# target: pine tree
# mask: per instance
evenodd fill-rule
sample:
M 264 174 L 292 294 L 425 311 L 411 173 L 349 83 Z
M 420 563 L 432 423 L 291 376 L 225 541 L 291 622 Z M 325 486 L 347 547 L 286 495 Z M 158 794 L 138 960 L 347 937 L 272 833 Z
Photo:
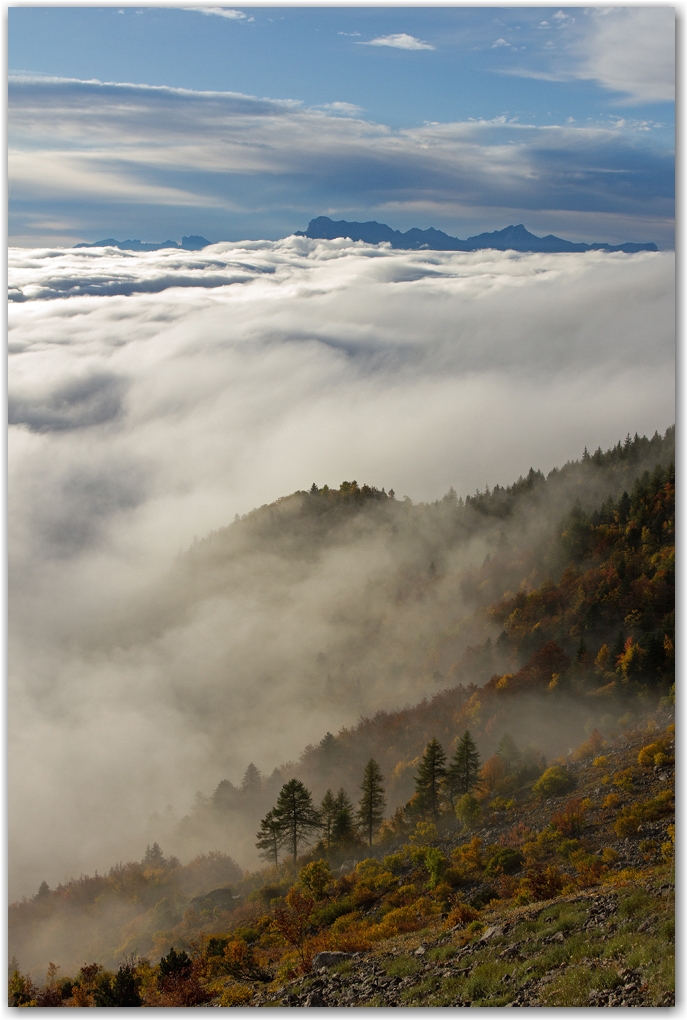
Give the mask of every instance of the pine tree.
M 355 829 L 353 805 L 350 798 L 344 789 L 340 788 L 335 799 L 335 814 L 332 827 L 332 842 L 339 847 L 344 847 L 357 841 L 357 834 Z
M 469 793 L 476 783 L 478 778 L 480 766 L 480 757 L 475 744 L 468 729 L 466 730 L 458 745 L 449 770 L 449 783 L 452 799 L 456 792 L 463 794 Z
M 256 845 L 260 857 L 278 866 L 279 860 L 279 851 L 284 843 L 284 834 L 278 821 L 275 817 L 274 811 L 270 810 L 262 821 L 260 828 L 256 836 Z
M 327 851 L 331 850 L 333 824 L 336 816 L 337 810 L 336 800 L 331 790 L 330 788 L 326 792 L 319 809 L 320 817 L 324 835 L 324 840 Z
M 312 802 L 311 794 L 300 780 L 292 779 L 282 787 L 275 807 L 272 813 L 278 824 L 284 843 L 293 855 L 293 862 L 297 861 L 298 849 L 300 845 L 308 842 L 310 834 L 321 827 L 320 817 Z
M 496 752 L 503 763 L 507 774 L 511 774 L 515 770 L 521 759 L 521 753 L 512 737 L 506 732 L 502 738 L 499 744 Z
M 166 863 L 164 855 L 160 846 L 157 842 L 154 842 L 152 846 L 147 845 L 142 864 L 148 867 L 163 867 Z
M 418 768 L 418 773 L 415 779 L 415 784 L 419 807 L 424 811 L 429 812 L 435 820 L 438 816 L 443 790 L 447 774 L 445 753 L 441 745 L 434 737 L 432 739 L 426 748 Z
M 261 789 L 262 783 L 262 776 L 258 768 L 251 762 L 247 767 L 244 774 L 241 786 L 241 791 L 244 795 L 253 796 Z
M 359 804 L 357 815 L 361 827 L 368 839 L 370 845 L 372 845 L 373 835 L 383 819 L 384 808 L 386 804 L 385 792 L 383 787 L 384 777 L 378 764 L 372 757 L 366 765 L 362 784 L 360 788 L 363 794 Z

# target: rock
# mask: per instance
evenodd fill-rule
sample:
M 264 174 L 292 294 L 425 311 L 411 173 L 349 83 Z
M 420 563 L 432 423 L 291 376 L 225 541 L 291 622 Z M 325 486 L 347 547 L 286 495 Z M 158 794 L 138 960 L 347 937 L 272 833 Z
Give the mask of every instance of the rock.
M 425 945 L 420 945 L 415 951 L 414 955 L 418 956 L 422 956 L 426 954 L 427 948 Z
M 325 1007 L 328 1005 L 318 990 L 314 990 L 306 996 L 304 1004 L 305 1007 Z
M 353 959 L 353 954 L 339 951 L 333 951 L 331 952 L 321 952 L 316 954 L 313 958 L 311 968 L 314 973 L 348 960 Z
M 478 941 L 482 943 L 487 941 L 495 935 L 500 935 L 503 933 L 503 929 L 498 926 L 491 926 L 484 932 Z

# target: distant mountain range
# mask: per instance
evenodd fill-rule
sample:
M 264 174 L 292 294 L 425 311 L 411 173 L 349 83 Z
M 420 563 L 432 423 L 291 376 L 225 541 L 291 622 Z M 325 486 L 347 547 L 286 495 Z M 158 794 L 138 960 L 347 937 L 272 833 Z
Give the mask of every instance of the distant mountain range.
M 131 240 L 119 241 L 113 238 L 109 238 L 91 243 L 79 243 L 73 247 L 78 248 L 115 247 L 121 250 L 142 251 L 154 251 L 167 248 L 195 251 L 200 250 L 212 243 L 201 236 L 183 236 L 181 244 L 171 240 L 160 242 L 142 242 L 138 240 Z
M 423 230 L 415 227 L 403 233 L 375 221 L 363 222 L 334 221 L 324 215 L 311 220 L 305 232 L 297 231 L 297 235 L 317 239 L 333 239 L 347 237 L 352 240 L 375 244 L 388 241 L 392 248 L 413 250 L 424 249 L 448 251 L 473 251 L 482 249 L 513 250 L 524 252 L 562 253 L 595 250 L 630 253 L 658 250 L 656 244 L 649 242 L 634 243 L 629 242 L 618 245 L 597 242 L 593 243 L 572 242 L 550 234 L 541 238 L 529 232 L 522 224 L 509 226 L 499 231 L 487 232 L 461 240 L 434 228 Z

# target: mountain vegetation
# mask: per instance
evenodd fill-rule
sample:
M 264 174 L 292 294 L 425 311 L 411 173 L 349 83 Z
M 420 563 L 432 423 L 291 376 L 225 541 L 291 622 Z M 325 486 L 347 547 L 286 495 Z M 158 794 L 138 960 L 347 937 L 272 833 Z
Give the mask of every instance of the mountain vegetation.
M 300 757 L 264 775 L 250 762 L 238 787 L 225 778 L 162 838 L 152 839 L 140 862 L 115 865 L 105 876 L 82 877 L 10 906 L 11 1002 L 16 1005 L 341 1005 L 668 1005 L 673 986 L 670 940 L 674 827 L 674 429 L 661 436 L 630 439 L 544 475 L 533 470 L 511 486 L 416 506 L 390 491 L 352 482 L 306 489 L 252 513 L 197 545 L 174 568 L 202 594 L 226 583 L 231 565 L 256 548 L 290 566 L 315 562 L 333 548 L 356 550 L 363 536 L 396 554 L 364 606 L 365 630 L 355 618 L 349 629 L 360 641 L 343 665 L 330 644 L 313 662 L 343 689 L 363 666 L 385 673 L 385 691 L 411 674 L 440 688 L 412 706 L 377 711 L 305 748 Z M 245 871 L 224 851 L 206 849 L 240 831 L 251 842 L 254 864 Z M 205 850 L 181 864 L 183 846 L 205 840 Z

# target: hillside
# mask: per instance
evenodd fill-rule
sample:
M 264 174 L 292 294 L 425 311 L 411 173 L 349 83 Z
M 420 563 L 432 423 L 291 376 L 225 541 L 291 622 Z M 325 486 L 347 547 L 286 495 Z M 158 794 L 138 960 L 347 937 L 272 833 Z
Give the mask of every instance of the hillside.
M 156 920 L 168 923 L 153 935 L 150 922 L 136 926 L 140 946 L 151 946 L 156 964 L 121 945 L 119 970 L 106 970 L 98 961 L 67 973 L 51 964 L 41 988 L 13 962 L 9 1002 L 14 1005 L 241 1006 L 674 1006 L 674 727 L 667 707 L 638 727 L 606 742 L 598 734 L 557 766 L 568 786 L 554 788 L 546 777 L 513 791 L 508 805 L 483 796 L 480 815 L 454 832 L 420 820 L 407 839 L 381 846 L 332 872 L 321 852 L 311 853 L 292 865 L 244 876 L 236 885 L 193 900 L 175 926 L 164 916 L 165 898 L 156 907 Z M 45 891 L 22 911 L 37 914 L 55 895 Z
M 142 861 L 116 865 L 108 873 L 48 887 L 10 908 L 10 953 L 39 981 L 52 959 L 74 978 L 85 958 L 112 969 L 133 954 L 155 963 L 172 945 L 192 954 L 200 987 L 239 977 L 238 998 L 276 992 L 299 965 L 274 927 L 281 911 L 295 908 L 283 897 L 308 861 L 326 860 L 334 876 L 324 912 L 303 921 L 309 946 L 368 952 L 389 937 L 429 926 L 448 953 L 483 930 L 478 924 L 447 934 L 439 916 L 469 905 L 474 923 L 538 901 L 546 872 L 567 902 L 593 881 L 608 899 L 669 874 L 671 800 L 660 792 L 671 785 L 673 736 L 669 726 L 674 678 L 674 429 L 662 437 L 630 439 L 544 475 L 533 470 L 513 485 L 460 499 L 452 492 L 436 503 L 416 505 L 370 486 L 345 481 L 337 490 L 315 486 L 255 511 L 194 546 L 173 568 L 164 604 L 151 619 L 156 627 L 240 584 L 243 595 L 279 612 L 295 583 L 339 577 L 348 558 L 358 569 L 373 549 L 377 575 L 363 572 L 352 600 L 350 576 L 319 618 L 334 620 L 345 633 L 314 636 L 304 688 L 327 705 L 352 696 L 377 676 L 377 703 L 434 689 L 414 706 L 379 709 L 305 747 L 297 761 L 286 762 L 264 777 L 255 763 L 247 764 L 240 784 L 224 779 L 179 822 L 163 813 L 150 821 L 150 847 Z M 295 867 L 281 850 L 276 871 L 256 871 L 255 833 L 287 782 L 300 780 L 320 804 L 329 788 L 355 806 L 366 762 L 375 757 L 384 777 L 386 819 L 367 848 L 351 814 L 332 839 L 315 833 Z M 444 786 L 438 810 L 429 816 L 417 791 L 419 768 L 434 738 L 451 761 L 469 728 L 482 764 L 470 811 Z M 251 964 L 208 963 L 207 936 L 213 932 L 251 959 Z M 559 759 L 568 776 L 569 793 L 545 797 L 536 789 L 548 764 Z M 499 845 L 519 850 L 512 884 L 485 870 Z M 154 999 L 160 988 L 155 967 L 136 971 Z M 484 864 L 470 869 L 463 857 L 477 835 Z M 619 846 L 618 807 L 629 820 Z M 558 847 L 571 825 L 576 846 Z M 657 745 L 640 763 L 637 755 L 646 744 Z M 236 865 L 248 855 L 250 872 Z

